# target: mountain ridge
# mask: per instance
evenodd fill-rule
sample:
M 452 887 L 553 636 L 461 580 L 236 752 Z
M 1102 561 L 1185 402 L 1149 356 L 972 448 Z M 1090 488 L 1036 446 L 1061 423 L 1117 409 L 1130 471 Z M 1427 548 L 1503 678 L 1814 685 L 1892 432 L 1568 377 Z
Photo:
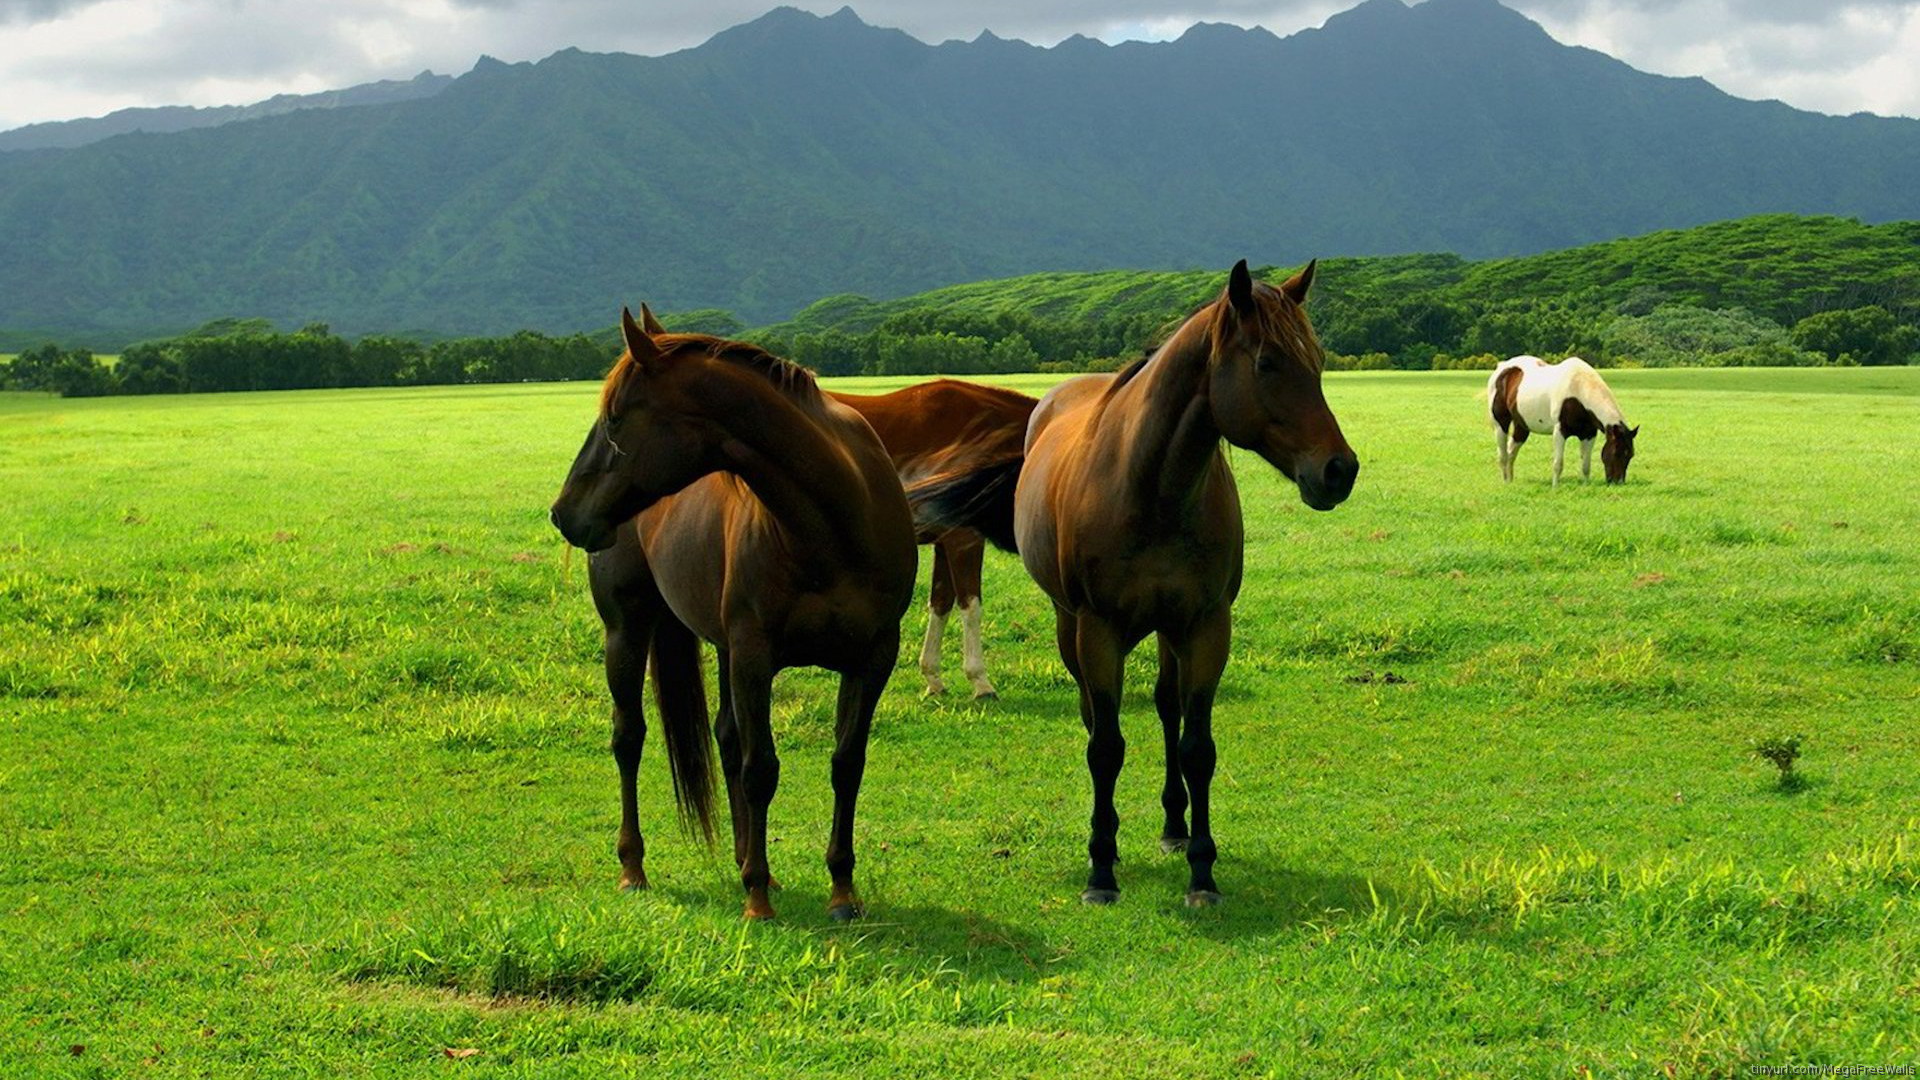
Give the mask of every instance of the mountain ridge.
M 309 111 L 173 135 L 128 137 L 52 154 L 0 155 L 0 243 L 23 256 L 0 265 L 0 327 L 169 329 L 235 313 L 342 327 L 463 333 L 598 326 L 608 306 L 641 296 L 678 309 L 722 307 L 763 323 L 829 294 L 902 295 L 945 284 L 1035 271 L 1301 262 L 1314 255 L 1449 251 L 1473 258 L 1519 254 L 1764 212 L 1829 213 L 1880 221 L 1920 217 L 1920 194 L 1898 177 L 1920 173 L 1920 120 L 1817 115 L 1731 97 L 1701 80 L 1648 75 L 1604 54 L 1557 44 L 1536 23 L 1492 0 L 1373 1 L 1287 38 L 1216 24 L 1165 43 L 1064 42 L 1046 49 L 996 38 L 931 45 L 841 11 L 824 17 L 784 8 L 661 58 L 565 49 L 536 62 L 483 61 L 433 96 L 372 110 Z

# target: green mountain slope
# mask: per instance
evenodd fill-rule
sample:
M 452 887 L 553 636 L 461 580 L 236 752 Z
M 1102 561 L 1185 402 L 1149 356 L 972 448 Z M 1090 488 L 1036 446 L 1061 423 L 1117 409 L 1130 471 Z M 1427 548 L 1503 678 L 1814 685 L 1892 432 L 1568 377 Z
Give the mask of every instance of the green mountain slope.
M 899 296 L 942 284 L 1036 271 L 1299 262 L 1312 255 L 1452 251 L 1471 257 L 1511 255 L 1761 212 L 1840 213 L 1876 221 L 1920 216 L 1920 121 L 1822 116 L 1730 98 L 1702 82 L 1649 76 L 1594 52 L 1564 47 L 1495 0 L 1374 0 L 1292 38 L 1203 24 L 1173 43 L 1110 46 L 1075 38 L 1047 50 L 990 37 L 930 46 L 843 12 L 823 19 L 785 8 L 687 51 L 655 59 L 565 51 L 536 64 L 483 63 L 433 98 L 343 110 L 311 111 L 165 136 L 129 135 L 73 150 L 0 156 L 0 327 L 120 333 L 180 329 L 223 314 L 263 315 L 287 325 L 322 319 L 341 329 L 470 333 L 600 326 L 619 301 L 644 298 L 669 308 L 722 307 L 763 322 L 830 293 Z

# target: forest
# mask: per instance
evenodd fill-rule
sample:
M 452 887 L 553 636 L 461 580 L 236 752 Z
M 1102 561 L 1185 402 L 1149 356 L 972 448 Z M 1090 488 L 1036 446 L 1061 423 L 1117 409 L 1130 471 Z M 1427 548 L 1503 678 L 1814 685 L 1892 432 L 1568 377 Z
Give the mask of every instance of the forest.
M 1897 365 L 1920 360 L 1920 221 L 1872 225 L 1841 218 L 1768 215 L 1525 257 L 1472 262 L 1449 254 L 1329 259 L 1319 262 L 1309 310 L 1333 369 L 1428 369 L 1485 368 L 1514 354 L 1573 355 L 1610 367 Z M 662 314 L 667 328 L 749 339 L 826 375 L 986 374 L 1110 369 L 1137 355 L 1221 288 L 1225 269 L 1051 273 L 959 285 L 890 301 L 843 294 L 816 302 L 784 322 L 753 328 L 726 311 L 707 309 Z M 393 335 L 340 336 L 321 323 L 286 332 L 259 318 L 225 318 L 178 336 L 131 344 L 112 363 L 52 341 L 24 351 L 0 373 L 0 389 L 53 391 L 68 396 L 594 379 L 602 375 L 620 346 L 614 327 L 558 337 L 526 330 L 508 336 L 427 341 Z M 1266 266 L 1258 275 L 1279 282 L 1296 268 Z

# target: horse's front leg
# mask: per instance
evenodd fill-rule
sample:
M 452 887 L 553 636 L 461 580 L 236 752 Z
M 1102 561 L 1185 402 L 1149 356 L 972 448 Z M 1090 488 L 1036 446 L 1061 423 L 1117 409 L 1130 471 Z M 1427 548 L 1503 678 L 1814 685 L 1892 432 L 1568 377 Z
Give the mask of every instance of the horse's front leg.
M 738 732 L 740 756 L 739 769 L 740 801 L 745 812 L 744 857 L 739 871 L 746 894 L 744 914 L 747 919 L 767 919 L 776 915 L 768 897 L 771 877 L 767 854 L 767 812 L 778 786 L 780 764 L 773 742 L 770 718 L 771 688 L 774 671 L 769 648 L 763 642 L 735 642 L 729 651 L 728 674 L 731 693 L 731 712 Z
M 842 674 L 836 715 L 836 744 L 831 763 L 831 778 L 834 795 L 833 821 L 825 860 L 833 883 L 828 905 L 829 917 L 839 921 L 851 920 L 865 913 L 852 882 L 855 863 L 854 830 L 856 805 L 864 773 L 871 723 L 880 696 L 891 675 L 899 644 L 896 634 L 886 636 L 864 671 Z
M 1580 440 L 1581 452 L 1581 472 L 1583 480 L 1590 481 L 1590 469 L 1591 455 L 1595 439 L 1591 437 Z
M 1092 782 L 1093 802 L 1088 850 L 1090 863 L 1088 883 L 1081 900 L 1091 904 L 1111 904 L 1120 898 L 1114 867 L 1117 862 L 1117 831 L 1119 820 L 1114 804 L 1114 792 L 1124 761 L 1126 744 L 1118 721 L 1124 657 L 1120 640 L 1110 624 L 1096 616 L 1083 613 L 1076 618 L 1075 644 L 1083 717 L 1089 732 L 1086 758 Z
M 1191 876 L 1185 902 L 1190 906 L 1211 906 L 1221 899 L 1212 871 L 1218 852 L 1210 829 L 1210 787 L 1216 764 L 1216 749 L 1211 730 L 1211 709 L 1228 656 L 1231 631 L 1231 611 L 1225 607 L 1198 622 L 1186 640 L 1173 643 L 1179 663 L 1179 691 L 1185 727 L 1179 743 L 1179 761 L 1191 802 L 1192 835 L 1186 848 Z
M 1179 685 L 1179 662 L 1164 634 L 1158 637 L 1159 669 L 1154 691 L 1154 702 L 1162 725 L 1166 772 L 1162 792 L 1164 818 L 1161 847 L 1164 854 L 1187 849 L 1189 835 L 1185 815 L 1188 804 L 1187 792 L 1180 764 L 1181 695 Z
M 1566 436 L 1557 423 L 1553 433 L 1552 485 L 1556 488 L 1562 476 L 1564 463 Z

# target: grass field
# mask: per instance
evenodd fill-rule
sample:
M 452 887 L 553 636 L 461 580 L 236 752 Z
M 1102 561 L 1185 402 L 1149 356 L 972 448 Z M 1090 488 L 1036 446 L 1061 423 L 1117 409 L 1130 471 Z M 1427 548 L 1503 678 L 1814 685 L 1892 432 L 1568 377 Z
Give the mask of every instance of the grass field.
M 780 921 L 747 927 L 727 860 L 676 832 L 656 740 L 642 771 L 652 893 L 615 891 L 616 786 L 582 559 L 566 560 L 544 513 L 591 413 L 595 387 L 580 384 L 66 401 L 0 394 L 0 1075 L 49 1076 L 355 1075 L 782 1076 L 1744 1075 L 1748 1064 L 1920 1064 L 1920 370 L 1610 372 L 1642 443 L 1628 486 L 1548 486 L 1544 439 L 1522 451 L 1516 484 L 1499 483 L 1474 373 L 1332 375 L 1328 394 L 1364 464 L 1355 497 L 1332 514 L 1311 513 L 1252 455 L 1236 455 L 1250 522 L 1249 576 L 1216 722 L 1222 761 L 1214 792 L 1222 907 L 1184 909 L 1185 863 L 1157 852 L 1159 750 L 1143 650 L 1129 675 L 1118 907 L 1080 906 L 1088 800 L 1081 731 L 1044 602 L 1011 557 L 990 557 L 986 617 L 998 703 L 924 700 L 907 654 L 881 707 L 861 809 L 863 925 L 829 925 L 823 910 L 831 682 L 815 672 L 783 675 L 774 717 L 786 770 L 772 819 Z M 1783 790 L 1752 745 L 1771 734 L 1804 736 L 1798 790 Z

